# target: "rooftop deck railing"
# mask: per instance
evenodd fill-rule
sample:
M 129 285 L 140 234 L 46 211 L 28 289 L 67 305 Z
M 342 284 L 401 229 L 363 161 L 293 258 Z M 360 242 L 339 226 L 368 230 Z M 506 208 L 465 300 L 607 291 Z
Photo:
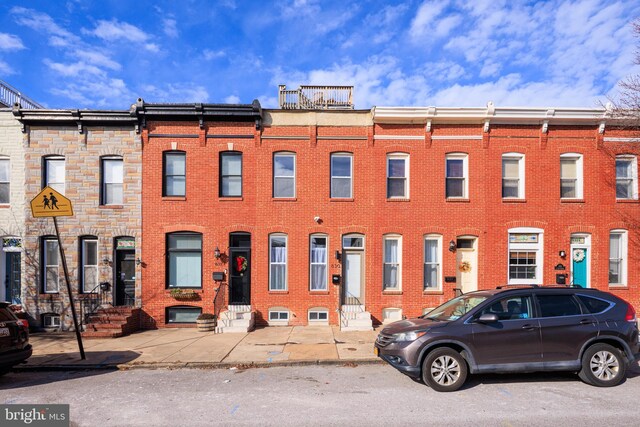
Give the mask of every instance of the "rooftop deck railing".
M 353 98 L 353 86 L 301 86 L 297 89 L 293 90 L 287 90 L 285 85 L 279 85 L 279 105 L 281 109 L 354 109 Z
M 16 89 L 4 82 L 0 80 L 0 103 L 8 107 L 13 107 L 14 103 L 18 103 L 22 109 L 40 109 L 44 108 L 43 106 L 23 95 Z

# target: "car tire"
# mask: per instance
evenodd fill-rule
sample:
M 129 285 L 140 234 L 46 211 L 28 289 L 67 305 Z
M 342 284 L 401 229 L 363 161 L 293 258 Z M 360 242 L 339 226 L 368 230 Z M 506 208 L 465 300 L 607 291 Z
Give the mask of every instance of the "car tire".
M 622 353 L 616 348 L 607 344 L 599 343 L 601 344 L 595 344 L 588 348 L 583 355 L 582 360 L 582 367 L 578 374 L 579 378 L 586 383 L 598 387 L 611 387 L 619 384 L 626 378 L 626 361 Z
M 449 392 L 458 390 L 466 380 L 468 370 L 466 362 L 460 353 L 450 348 L 442 347 L 434 350 L 429 353 L 425 359 L 422 366 L 422 381 L 436 391 L 443 392 Z

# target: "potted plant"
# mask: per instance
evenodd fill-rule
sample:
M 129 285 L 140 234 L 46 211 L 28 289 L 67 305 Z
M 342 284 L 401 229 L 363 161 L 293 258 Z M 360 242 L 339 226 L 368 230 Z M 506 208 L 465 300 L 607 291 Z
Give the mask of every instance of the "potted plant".
M 209 313 L 202 313 L 197 317 L 196 322 L 198 331 L 203 332 L 214 331 L 217 325 L 217 319 L 216 315 Z

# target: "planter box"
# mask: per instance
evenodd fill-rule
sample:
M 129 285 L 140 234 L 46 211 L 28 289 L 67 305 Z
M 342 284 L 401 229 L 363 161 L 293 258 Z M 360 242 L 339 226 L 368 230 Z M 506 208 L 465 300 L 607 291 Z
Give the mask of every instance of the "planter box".
M 217 326 L 217 320 L 215 319 L 205 319 L 203 320 L 196 320 L 197 327 L 198 331 L 203 332 L 205 332 L 214 331 L 216 326 Z

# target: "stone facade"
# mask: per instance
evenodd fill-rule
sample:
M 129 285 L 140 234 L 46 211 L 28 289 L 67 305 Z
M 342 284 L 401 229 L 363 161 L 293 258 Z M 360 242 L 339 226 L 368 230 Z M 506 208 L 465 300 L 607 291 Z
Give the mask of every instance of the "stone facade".
M 140 260 L 141 235 L 141 140 L 133 125 L 112 125 L 77 127 L 62 123 L 51 122 L 27 127 L 25 138 L 26 201 L 31 201 L 45 186 L 44 165 L 46 156 L 59 156 L 64 159 L 64 194 L 73 204 L 74 216 L 58 218 L 59 228 L 68 266 L 69 277 L 79 314 L 86 314 L 88 308 L 79 302 L 93 296 L 85 292 L 79 292 L 81 273 L 81 238 L 88 235 L 97 238 L 98 282 L 111 284 L 105 296 L 108 303 L 114 303 L 116 281 L 116 238 L 129 237 L 135 240 L 135 258 Z M 73 326 L 62 265 L 58 267 L 59 292 L 44 293 L 42 236 L 55 236 L 53 218 L 34 218 L 27 212 L 25 226 L 24 250 L 26 261 L 23 283 L 27 284 L 26 306 L 34 324 L 40 325 L 43 314 L 60 315 L 62 329 L 69 329 Z M 122 205 L 106 204 L 101 203 L 101 161 L 105 156 L 121 158 L 123 162 Z M 135 272 L 135 305 L 140 306 L 140 268 L 136 263 Z

